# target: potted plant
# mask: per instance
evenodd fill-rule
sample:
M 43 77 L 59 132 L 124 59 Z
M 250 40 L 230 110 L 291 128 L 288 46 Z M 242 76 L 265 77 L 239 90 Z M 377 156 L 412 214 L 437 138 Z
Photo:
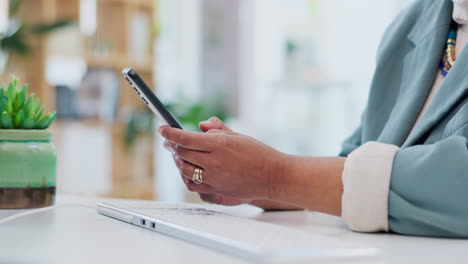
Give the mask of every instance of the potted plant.
M 34 94 L 28 95 L 28 84 L 18 87 L 18 79 L 14 77 L 7 86 L 1 85 L 0 90 L 0 209 L 34 208 L 48 206 L 53 204 L 55 199 L 56 177 L 56 150 L 51 141 L 52 133 L 47 129 L 55 119 L 57 113 L 44 114 L 45 106 L 41 106 L 40 99 L 35 99 Z

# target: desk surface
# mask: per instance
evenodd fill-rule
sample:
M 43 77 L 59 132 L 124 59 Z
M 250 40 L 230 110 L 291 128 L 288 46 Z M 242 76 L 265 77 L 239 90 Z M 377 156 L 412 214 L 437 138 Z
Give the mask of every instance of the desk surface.
M 17 210 L 0 210 L 0 263 L 158 263 L 245 263 L 240 259 L 225 255 L 118 221 L 97 214 L 95 206 L 96 199 L 70 196 L 59 196 L 56 207 L 30 214 L 31 211 Z M 384 263 L 468 263 L 468 240 L 444 239 L 413 237 L 390 234 L 362 234 L 349 231 L 340 218 L 318 213 L 301 211 L 263 213 L 256 208 L 248 206 L 226 208 L 236 215 L 241 215 L 303 231 L 323 235 L 349 245 L 378 248 L 382 250 Z

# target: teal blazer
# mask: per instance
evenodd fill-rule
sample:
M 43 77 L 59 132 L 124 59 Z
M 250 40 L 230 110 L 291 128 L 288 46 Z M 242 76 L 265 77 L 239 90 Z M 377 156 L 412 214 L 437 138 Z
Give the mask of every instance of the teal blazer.
M 451 0 L 418 0 L 401 14 L 387 29 L 378 51 L 376 71 L 372 83 L 368 102 L 359 127 L 343 144 L 341 156 L 346 156 L 367 141 L 373 141 L 396 145 L 401 148 L 394 158 L 392 171 L 388 204 L 388 217 L 390 230 L 394 232 L 413 235 L 455 237 L 468 237 L 468 48 L 463 49 L 426 112 L 408 137 L 411 129 L 426 100 L 438 73 L 438 67 L 443 54 L 451 20 L 453 5 Z

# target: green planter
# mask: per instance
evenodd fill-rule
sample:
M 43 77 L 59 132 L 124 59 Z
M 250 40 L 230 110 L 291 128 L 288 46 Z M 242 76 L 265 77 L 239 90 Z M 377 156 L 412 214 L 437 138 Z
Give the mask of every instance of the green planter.
M 55 147 L 51 142 L 52 133 L 47 130 L 24 130 L 0 129 L 0 209 L 36 208 L 48 206 L 53 204 L 55 200 L 56 184 L 56 152 Z

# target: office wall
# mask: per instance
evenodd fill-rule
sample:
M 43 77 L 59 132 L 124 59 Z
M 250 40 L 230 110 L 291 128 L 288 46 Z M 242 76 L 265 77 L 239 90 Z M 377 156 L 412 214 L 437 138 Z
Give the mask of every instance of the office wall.
M 365 103 L 375 64 L 375 56 L 380 39 L 385 29 L 395 16 L 411 1 L 401 0 L 384 0 L 380 1 L 364 0 L 347 1 L 343 0 L 244 0 L 230 1 L 198 0 L 186 5 L 180 0 L 161 0 L 160 5 L 162 30 L 157 64 L 158 92 L 167 99 L 176 98 L 181 92 L 202 103 L 211 98 L 214 93 L 224 91 L 230 115 L 228 124 L 236 130 L 255 137 L 287 153 L 302 155 L 337 155 L 341 143 L 357 126 Z M 193 196 L 187 195 L 177 175 L 177 171 L 171 162 L 170 155 L 163 150 L 159 141 L 156 166 L 158 198 L 165 200 L 178 200 Z
M 339 0 L 317 1 L 300 0 L 292 1 L 244 1 L 243 40 L 243 70 L 241 115 L 238 119 L 243 120 L 246 132 L 255 134 L 267 142 L 287 152 L 303 155 L 337 155 L 341 141 L 357 127 L 360 115 L 366 103 L 368 90 L 375 65 L 376 50 L 384 30 L 396 15 L 407 3 L 402 1 L 376 1 L 368 0 L 346 1 Z M 296 47 L 294 53 L 288 55 L 285 47 L 289 42 Z

